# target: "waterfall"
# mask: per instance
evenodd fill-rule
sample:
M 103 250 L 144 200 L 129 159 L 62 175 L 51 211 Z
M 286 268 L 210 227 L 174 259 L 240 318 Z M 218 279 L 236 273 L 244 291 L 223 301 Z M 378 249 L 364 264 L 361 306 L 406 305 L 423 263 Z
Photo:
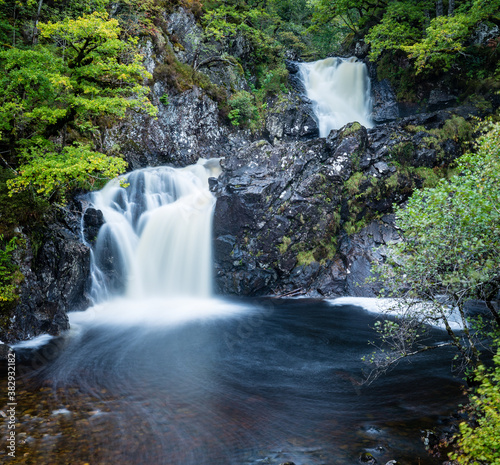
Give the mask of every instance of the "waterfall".
M 318 121 L 320 137 L 327 137 L 332 129 L 339 129 L 349 122 L 357 122 L 368 128 L 373 127 L 373 123 L 370 117 L 371 110 L 370 85 L 370 80 L 368 76 L 366 65 L 353 57 L 348 59 L 338 58 L 329 58 L 310 63 L 300 63 L 300 69 L 301 77 L 308 97 L 313 103 L 314 112 Z
M 93 206 L 102 211 L 105 223 L 100 230 L 93 250 L 92 281 L 92 297 L 96 303 L 120 294 L 133 299 L 156 297 L 189 296 L 207 297 L 211 295 L 211 222 L 215 199 L 208 189 L 208 177 L 218 175 L 218 160 L 200 160 L 198 164 L 181 169 L 167 167 L 151 168 L 135 171 L 111 182 L 102 190 L 91 195 Z
M 91 297 L 95 305 L 84 312 L 74 312 L 70 314 L 70 325 L 82 328 L 88 325 L 102 324 L 155 327 L 182 323 L 195 319 L 229 315 L 242 311 L 243 307 L 212 297 L 212 252 L 211 241 L 212 217 L 215 200 L 208 187 L 208 178 L 220 175 L 219 159 L 204 160 L 200 159 L 198 163 L 184 168 L 158 167 L 138 170 L 111 181 L 100 191 L 91 194 L 91 205 L 102 212 L 105 221 L 100 229 L 92 250 L 91 277 L 92 282 Z

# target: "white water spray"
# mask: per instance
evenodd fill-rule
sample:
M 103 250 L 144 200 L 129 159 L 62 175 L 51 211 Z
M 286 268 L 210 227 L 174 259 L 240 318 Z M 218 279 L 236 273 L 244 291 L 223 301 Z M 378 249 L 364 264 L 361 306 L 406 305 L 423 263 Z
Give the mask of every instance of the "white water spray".
M 374 127 L 370 116 L 371 112 L 370 81 L 365 64 L 354 58 L 345 59 L 341 58 L 328 58 L 310 63 L 301 63 L 300 67 L 302 80 L 307 93 L 307 97 L 313 102 L 315 115 L 318 121 L 320 137 L 327 137 L 332 129 L 339 129 L 350 122 L 358 122 L 367 128 Z
M 200 160 L 197 164 L 180 169 L 167 167 L 151 168 L 135 171 L 111 182 L 102 190 L 92 194 L 92 205 L 102 211 L 105 222 L 99 232 L 93 251 L 91 272 L 92 284 L 91 295 L 95 305 L 85 312 L 78 312 L 70 315 L 71 324 L 100 323 L 126 325 L 145 324 L 150 325 L 165 324 L 170 325 L 203 317 L 218 316 L 235 313 L 235 306 L 212 298 L 212 253 L 211 240 L 212 218 L 215 198 L 208 189 L 208 178 L 220 174 L 219 159 Z M 123 181 L 130 185 L 124 188 Z
M 208 189 L 208 177 L 218 175 L 218 160 L 201 160 L 198 164 L 181 169 L 165 167 L 146 169 L 132 172 L 124 177 L 129 186 L 121 187 L 119 179 L 112 181 L 102 190 L 93 194 L 93 203 L 96 209 L 102 210 L 105 222 L 99 233 L 94 250 L 94 262 L 92 272 L 92 296 L 97 303 L 115 294 L 123 294 L 130 298 L 190 296 L 207 297 L 211 295 L 211 222 L 215 199 Z

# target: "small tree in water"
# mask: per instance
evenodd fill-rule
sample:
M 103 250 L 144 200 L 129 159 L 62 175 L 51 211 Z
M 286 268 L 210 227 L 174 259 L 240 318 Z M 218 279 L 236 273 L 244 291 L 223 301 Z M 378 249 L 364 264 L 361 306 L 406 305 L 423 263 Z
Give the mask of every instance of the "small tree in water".
M 386 263 L 374 264 L 373 271 L 385 285 L 381 295 L 398 298 L 395 304 L 398 316 L 392 321 L 379 322 L 377 326 L 382 342 L 381 350 L 374 353 L 371 360 L 376 366 L 369 379 L 386 370 L 404 357 L 446 345 L 455 347 L 464 365 L 473 368 L 479 365 L 481 356 L 481 342 L 487 336 L 500 331 L 500 316 L 498 312 L 498 296 L 500 288 L 500 179 L 500 123 L 489 126 L 478 142 L 477 151 L 461 157 L 458 163 L 458 174 L 449 180 L 444 179 L 434 188 L 416 191 L 410 199 L 406 207 L 397 210 L 397 226 L 401 231 L 401 241 L 388 246 Z M 425 343 L 425 328 L 427 324 L 444 326 L 449 336 L 449 341 L 438 345 Z M 465 307 L 470 300 L 480 300 L 486 303 L 491 318 L 473 320 L 468 317 Z

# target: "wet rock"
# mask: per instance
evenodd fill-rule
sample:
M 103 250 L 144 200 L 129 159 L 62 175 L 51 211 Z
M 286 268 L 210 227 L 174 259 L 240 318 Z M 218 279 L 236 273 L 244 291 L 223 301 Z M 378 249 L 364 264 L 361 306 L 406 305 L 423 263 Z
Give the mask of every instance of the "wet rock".
M 298 62 L 289 60 L 286 60 L 285 63 L 287 69 L 289 73 L 289 83 L 298 95 L 305 97 L 306 93 L 306 90 L 302 81 L 300 70 L 300 66 Z
M 3 360 L 7 360 L 7 357 L 9 353 L 11 350 L 10 346 L 9 346 L 6 344 L 0 342 L 0 361 Z
M 370 45 L 365 43 L 364 41 L 360 41 L 356 43 L 354 51 L 354 55 L 358 58 L 365 58 L 368 54 L 370 49 Z
M 380 81 L 376 80 L 372 81 L 371 94 L 373 104 L 371 117 L 376 124 L 381 124 L 394 121 L 400 117 L 399 108 L 395 93 L 387 79 Z
M 414 116 L 368 130 L 357 123 L 352 123 L 339 130 L 333 130 L 326 139 L 266 141 L 260 140 L 237 149 L 233 155 L 223 161 L 223 174 L 211 187 L 217 198 L 214 220 L 214 250 L 216 266 L 216 284 L 219 292 L 226 294 L 284 294 L 297 291 L 315 297 L 346 295 L 361 296 L 376 296 L 381 284 L 365 282 L 370 277 L 373 260 L 385 260 L 386 245 L 400 238 L 394 226 L 393 203 L 403 204 L 421 180 L 400 172 L 398 166 L 428 167 L 432 168 L 461 155 L 461 149 L 451 140 L 440 140 L 431 130 L 441 128 L 454 113 L 446 110 Z
M 79 237 L 79 223 L 78 212 L 68 206 L 64 211 L 60 211 L 57 218 L 45 228 L 37 252 L 25 234 L 26 248 L 19 252 L 18 262 L 24 278 L 20 291 L 20 302 L 12 314 L 10 327 L 2 331 L 0 339 L 6 342 L 29 339 L 44 333 L 55 335 L 69 328 L 66 312 L 85 309 L 89 304 L 87 294 L 89 285 L 90 249 L 82 243 Z
M 229 129 L 219 122 L 219 111 L 216 103 L 196 87 L 179 95 L 170 97 L 170 102 L 168 106 L 160 105 L 157 119 L 137 114 L 108 130 L 104 143 L 106 149 L 112 151 L 114 147 L 120 147 L 121 152 L 129 163 L 131 169 L 169 164 L 176 166 L 185 166 L 196 162 L 200 157 L 209 158 L 224 156 L 230 154 L 230 145 L 228 141 Z M 165 85 L 159 82 L 155 84 L 155 95 L 160 96 L 164 94 Z
M 332 133 L 329 138 L 273 145 L 263 141 L 254 143 L 238 151 L 236 156 L 223 162 L 223 174 L 213 186 L 217 199 L 214 217 L 214 248 L 216 263 L 216 282 L 221 293 L 259 294 L 277 291 L 286 293 L 298 288 L 317 296 L 340 295 L 350 291 L 354 296 L 362 292 L 375 293 L 373 288 L 361 290 L 355 286 L 368 276 L 370 264 L 374 256 L 372 250 L 374 244 L 381 245 L 392 239 L 389 224 L 382 221 L 367 228 L 365 232 L 336 239 L 342 220 L 337 215 L 342 203 L 345 182 L 356 169 L 369 169 L 375 159 L 369 150 L 368 132 L 356 122 Z M 390 200 L 382 208 L 390 209 Z
M 203 32 L 202 28 L 198 25 L 192 12 L 183 8 L 180 8 L 168 16 L 168 24 L 167 31 L 172 42 L 178 58 L 185 63 L 190 63 L 193 61 L 194 55 L 200 43 Z
M 311 139 L 319 136 L 319 128 L 313 112 L 311 103 L 305 99 L 290 93 L 285 100 L 279 101 L 272 105 L 266 118 L 265 127 L 269 140 L 273 141 L 276 139 Z
M 384 174 L 390 171 L 389 165 L 385 162 L 381 161 L 374 164 L 375 169 L 381 174 Z
M 439 110 L 450 107 L 456 104 L 457 100 L 457 96 L 452 94 L 446 90 L 440 89 L 433 89 L 430 93 L 428 104 L 428 110 L 430 111 Z
M 489 25 L 485 23 L 480 23 L 476 28 L 473 35 L 473 44 L 476 45 L 485 46 L 489 45 L 490 41 L 497 38 L 500 34 L 498 25 Z
M 102 212 L 92 207 L 90 207 L 85 210 L 83 217 L 84 228 L 83 229 L 84 238 L 87 243 L 93 244 L 97 238 L 98 233 L 101 227 L 104 223 L 104 218 Z

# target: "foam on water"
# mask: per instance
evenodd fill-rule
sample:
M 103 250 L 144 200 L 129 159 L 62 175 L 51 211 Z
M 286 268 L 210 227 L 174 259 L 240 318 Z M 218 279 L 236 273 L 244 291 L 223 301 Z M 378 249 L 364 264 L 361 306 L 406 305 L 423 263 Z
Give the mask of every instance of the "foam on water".
M 116 298 L 94 306 L 83 312 L 73 312 L 68 315 L 72 327 L 82 326 L 105 325 L 117 327 L 132 326 L 151 328 L 159 328 L 169 326 L 174 326 L 197 320 L 209 320 L 213 318 L 221 318 L 241 314 L 251 308 L 242 304 L 237 304 L 227 300 L 212 298 L 185 297 L 137 299 L 129 298 Z
M 400 316 L 404 314 L 406 310 L 402 300 L 397 299 L 381 298 L 351 297 L 339 297 L 341 298 L 329 299 L 326 301 L 331 305 L 335 306 L 352 305 L 360 307 L 371 313 L 396 316 Z M 461 317 L 458 310 L 443 306 L 444 310 L 447 315 L 448 322 L 453 330 L 462 330 L 463 328 Z M 421 304 L 412 306 L 412 311 L 417 312 L 425 309 L 425 304 Z M 446 330 L 444 324 L 437 322 L 429 324 L 438 329 Z
M 34 338 L 11 345 L 15 349 L 32 349 L 40 347 L 44 345 L 54 338 L 54 336 L 47 334 L 43 334 Z

